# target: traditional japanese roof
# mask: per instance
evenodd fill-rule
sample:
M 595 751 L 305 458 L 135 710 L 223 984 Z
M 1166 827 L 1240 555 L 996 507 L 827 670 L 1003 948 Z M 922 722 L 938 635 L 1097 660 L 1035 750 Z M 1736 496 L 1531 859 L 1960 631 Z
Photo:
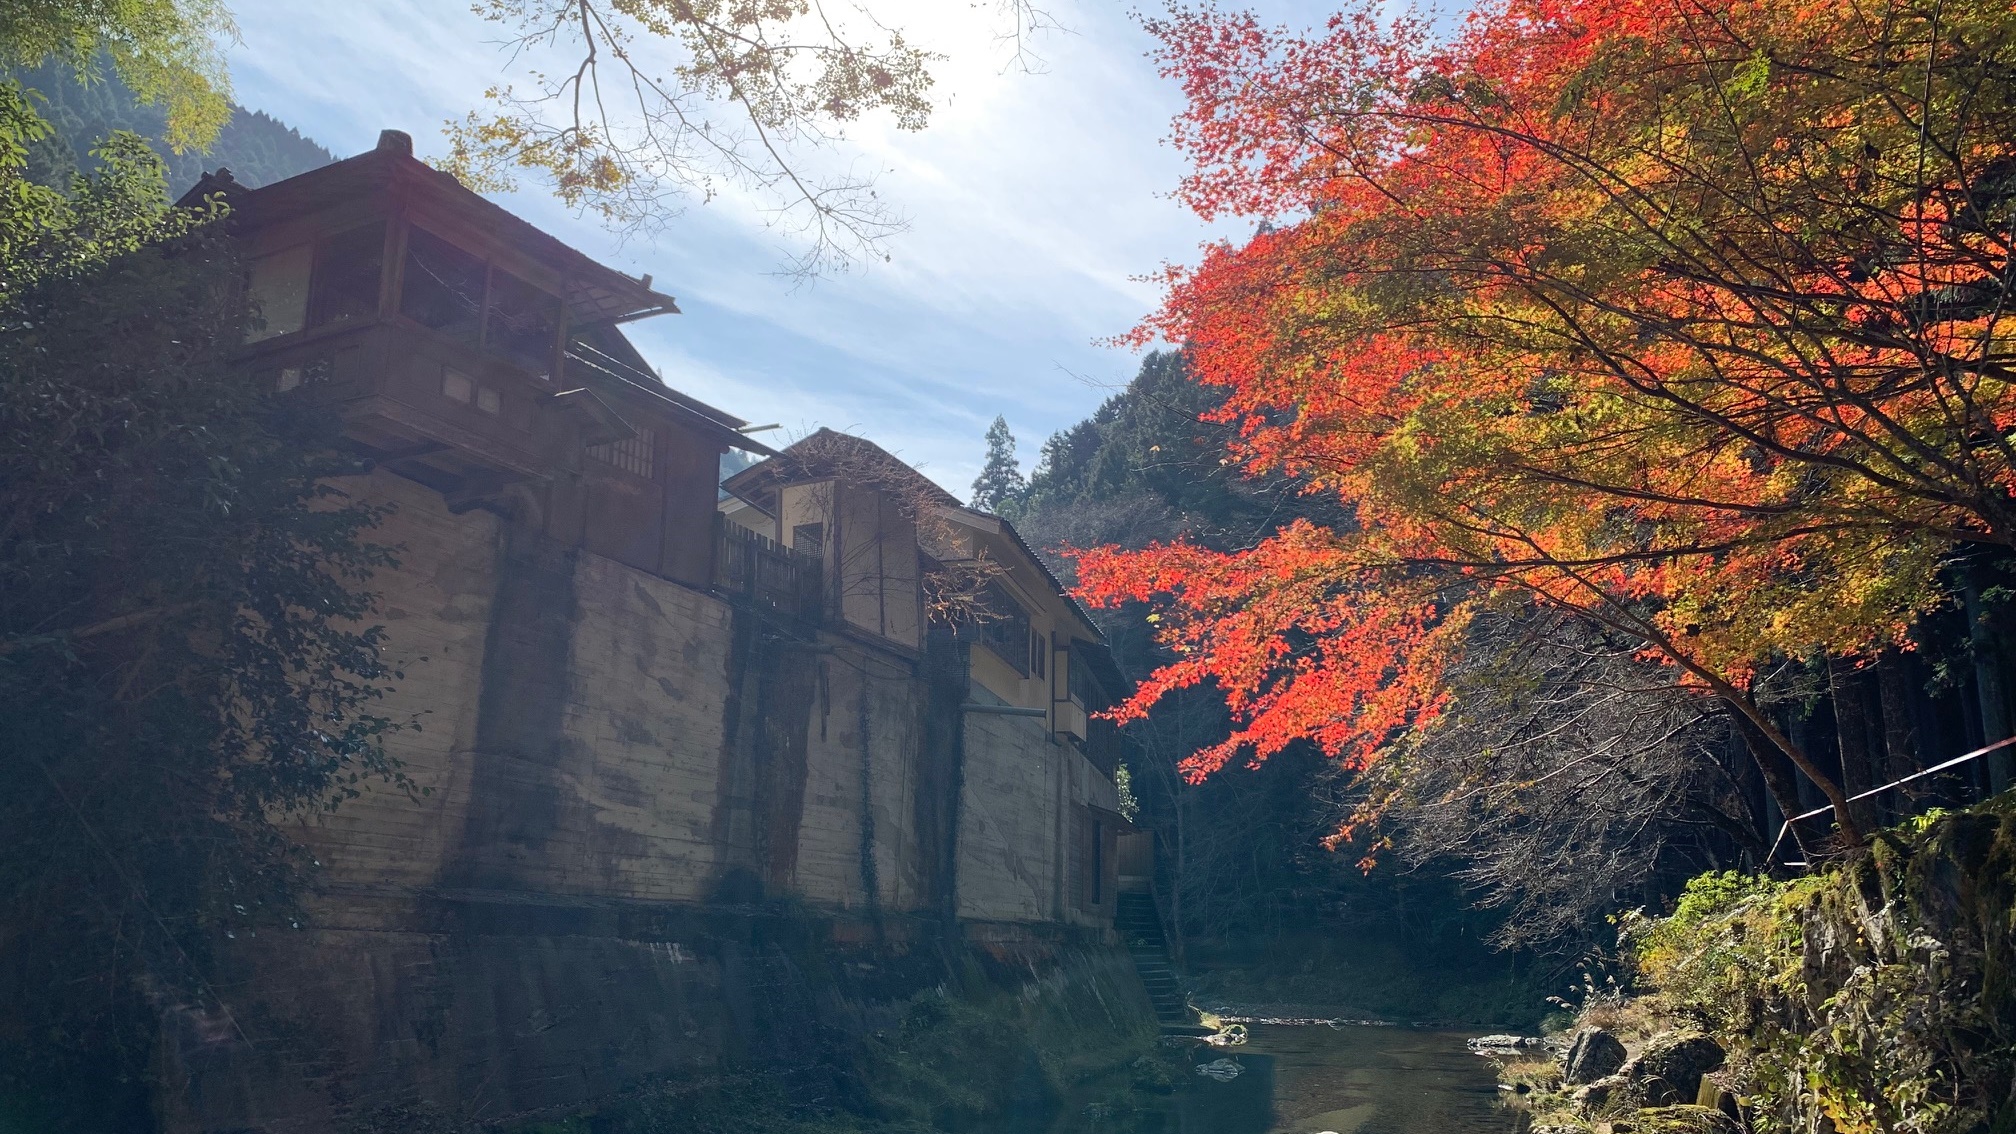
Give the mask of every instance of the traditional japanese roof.
M 620 330 L 617 324 L 679 309 L 672 297 L 651 289 L 649 277 L 634 278 L 604 265 L 463 186 L 456 178 L 412 158 L 410 137 L 388 129 L 374 150 L 257 189 L 238 184 L 226 168 L 208 173 L 177 203 L 192 207 L 219 196 L 231 207 L 231 223 L 249 231 L 372 201 L 382 209 L 416 201 L 456 217 L 551 271 L 562 284 L 570 328 L 566 376 L 608 396 L 641 396 L 711 438 L 733 447 L 771 456 L 775 451 L 741 432 L 748 422 L 666 386 Z
M 753 465 L 722 482 L 725 491 L 774 516 L 776 491 L 784 485 L 828 477 L 871 482 L 868 486 L 893 485 L 915 490 L 928 503 L 947 512 L 957 524 L 1005 537 L 1093 637 L 1103 677 L 1110 676 L 1117 689 L 1121 678 L 1106 650 L 1103 631 L 1007 519 L 960 504 L 959 500 L 913 467 L 866 438 L 822 428 L 784 449 L 774 458 Z
M 517 251 L 553 270 L 564 281 L 570 321 L 577 325 L 624 322 L 659 314 L 679 312 L 674 298 L 651 288 L 649 277 L 635 278 L 602 264 L 462 185 L 455 177 L 413 158 L 411 138 L 400 131 L 386 130 L 373 150 L 254 190 L 236 182 L 226 169 L 207 174 L 177 203 L 196 206 L 212 195 L 221 195 L 232 207 L 235 222 L 263 227 L 367 197 L 382 196 L 424 201 L 466 217 L 471 224 L 511 244 Z
M 784 485 L 831 477 L 874 486 L 911 490 L 934 506 L 960 508 L 958 499 L 905 462 L 865 438 L 823 427 L 777 452 L 773 458 L 748 467 L 723 481 L 723 489 L 767 512 L 773 511 L 775 491 Z

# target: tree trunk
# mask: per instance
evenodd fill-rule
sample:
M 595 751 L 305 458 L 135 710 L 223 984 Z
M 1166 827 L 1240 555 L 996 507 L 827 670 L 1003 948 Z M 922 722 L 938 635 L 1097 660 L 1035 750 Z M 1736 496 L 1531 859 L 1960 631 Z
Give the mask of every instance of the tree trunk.
M 1747 749 L 1768 793 L 1784 821 L 1802 812 L 1799 795 L 1797 770 L 1789 758 L 1758 729 L 1753 721 L 1742 712 L 1732 711 L 1730 716 Z M 1789 836 L 1805 860 L 1812 861 L 1813 854 L 1799 825 L 1795 823 L 1789 826 Z M 1768 873 L 1776 863 L 1766 861 L 1764 868 Z M 1770 838 L 1776 840 L 1777 832 L 1773 831 Z
M 1753 730 L 1768 747 L 1782 754 L 1823 793 L 1831 805 L 1844 841 L 1854 846 L 1863 843 L 1865 825 L 1855 821 L 1842 788 L 1760 710 L 1745 690 L 1739 689 L 1727 677 L 1703 664 L 1651 621 L 1639 615 L 1602 588 L 1570 572 L 1608 608 L 1611 616 L 1596 615 L 1597 620 L 1637 635 L 1699 681 L 1747 723 L 1746 736 Z M 1578 613 L 1589 614 L 1589 609 L 1562 604 Z
M 1743 740 L 1741 752 L 1730 750 L 1731 774 L 1750 817 L 1755 839 L 1761 849 L 1760 855 L 1768 857 L 1768 849 L 1785 817 L 1779 809 L 1776 800 L 1752 752 L 1748 740 Z M 1759 857 L 1758 869 L 1764 869 L 1764 858 Z
M 1766 746 L 1785 757 L 1819 789 L 1832 806 L 1843 840 L 1850 845 L 1858 845 L 1865 841 L 1866 824 L 1858 822 L 1852 813 L 1845 792 L 1835 780 L 1815 764 L 1807 753 L 1787 737 L 1747 697 L 1717 677 L 1720 684 L 1719 693 L 1762 738 Z
M 1963 594 L 1984 744 L 1993 744 L 2012 735 L 2009 695 L 1999 638 L 1991 624 L 1991 613 L 1983 598 L 1985 569 L 1971 560 L 1963 570 Z M 2016 768 L 2016 755 L 2005 749 L 1986 756 L 1989 794 L 1998 794 L 2009 788 Z
M 1912 712 L 1913 695 L 1910 660 L 1891 648 L 1879 656 L 1876 667 L 1882 714 L 1885 759 L 1881 783 L 1895 782 L 1923 768 Z M 1916 801 L 1923 792 L 1914 784 L 1895 789 L 1872 801 L 1894 820 L 1916 812 Z
M 1879 766 L 1871 741 L 1874 732 L 1867 674 L 1846 659 L 1834 658 L 1829 661 L 1830 698 L 1835 716 L 1844 790 L 1852 796 L 1869 790 L 1877 785 L 1876 773 Z M 1850 805 L 1858 822 L 1866 826 L 1874 826 L 1878 816 L 1868 800 Z

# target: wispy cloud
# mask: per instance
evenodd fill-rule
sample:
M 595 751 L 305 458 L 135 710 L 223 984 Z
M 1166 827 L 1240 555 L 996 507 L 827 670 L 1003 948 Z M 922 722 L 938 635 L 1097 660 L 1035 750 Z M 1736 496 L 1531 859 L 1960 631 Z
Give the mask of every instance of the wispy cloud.
M 1005 413 L 1030 458 L 1044 437 L 1089 413 L 1138 363 L 1130 354 L 1097 343 L 1132 326 L 1156 301 L 1155 291 L 1130 277 L 1191 257 L 1209 232 L 1164 195 L 1181 175 L 1177 156 L 1160 144 L 1178 97 L 1143 57 L 1150 43 L 1118 4 L 1103 0 L 1052 5 L 1070 32 L 1043 38 L 1041 73 L 1006 71 L 980 7 L 940 0 L 877 0 L 877 12 L 953 58 L 939 73 L 940 108 L 929 130 L 913 135 L 868 122 L 852 130 L 843 159 L 881 171 L 878 189 L 911 218 L 911 228 L 890 245 L 891 260 L 802 287 L 774 273 L 793 251 L 750 202 L 734 199 L 691 207 L 655 238 L 624 243 L 537 192 L 516 193 L 505 204 L 579 247 L 628 271 L 650 271 L 687 312 L 632 327 L 633 335 L 672 385 L 741 416 L 802 432 L 821 425 L 860 431 L 893 448 L 961 495 L 978 469 L 985 426 Z M 260 0 L 239 5 L 243 44 L 232 60 L 240 101 L 278 116 L 341 154 L 366 149 L 384 126 L 411 130 L 422 151 L 438 147 L 438 125 L 473 108 L 502 72 L 497 30 L 457 4 L 421 5 L 405 0 Z

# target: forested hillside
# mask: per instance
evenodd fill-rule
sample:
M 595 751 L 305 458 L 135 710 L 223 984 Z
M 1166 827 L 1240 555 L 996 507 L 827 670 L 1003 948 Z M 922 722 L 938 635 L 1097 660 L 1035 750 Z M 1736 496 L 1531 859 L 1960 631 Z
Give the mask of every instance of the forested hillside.
M 96 82 L 81 83 L 67 66 L 52 63 L 17 73 L 12 77 L 34 93 L 37 108 L 53 128 L 52 136 L 30 144 L 28 174 L 42 184 L 63 185 L 78 170 L 91 165 L 90 154 L 112 130 L 125 130 L 146 138 L 165 163 L 170 196 L 180 196 L 207 170 L 229 168 L 237 181 L 256 188 L 335 161 L 335 155 L 269 115 L 237 106 L 207 151 L 178 153 L 165 142 L 168 115 L 162 106 L 143 104 L 109 66 L 101 68 Z
M 1131 726 L 1130 788 L 1140 807 L 1139 822 L 1158 831 L 1164 850 L 1162 884 L 1185 937 L 1190 967 L 1203 1000 L 1251 1006 L 1288 1005 L 1396 1019 L 1498 1022 L 1534 1017 L 1560 960 L 1532 950 L 1494 952 L 1486 941 L 1504 922 L 1498 911 L 1477 909 L 1446 860 L 1418 869 L 1361 870 L 1361 852 L 1322 846 L 1360 790 L 1313 746 L 1300 746 L 1256 769 L 1231 771 L 1194 784 L 1183 783 L 1177 766 L 1186 756 L 1228 736 L 1232 725 L 1217 691 L 1195 688 L 1167 698 L 1150 717 Z M 1232 427 L 1205 419 L 1223 402 L 1222 393 L 1193 381 L 1178 351 L 1148 353 L 1133 380 L 1085 420 L 1047 439 L 1025 489 L 1000 507 L 1063 578 L 1070 579 L 1074 561 L 1057 550 L 1113 544 L 1134 548 L 1183 537 L 1228 550 L 1249 545 L 1299 516 L 1342 525 L 1349 517 L 1285 477 L 1251 477 L 1223 460 Z M 1101 623 L 1124 670 L 1137 679 L 1168 661 L 1145 605 L 1101 612 Z
M 1200 911 L 1228 892 L 1246 924 L 1285 887 L 1259 863 L 1297 862 L 1295 917 L 1363 884 L 1309 864 L 1319 843 L 1409 880 L 1452 874 L 1488 910 L 1499 947 L 1567 962 L 1615 947 L 1611 919 L 1630 909 L 1670 910 L 1689 877 L 1725 870 L 1771 876 L 1860 861 L 1931 811 L 1988 801 L 2016 783 L 2012 398 L 2006 334 L 2012 208 L 2008 84 L 2008 10 L 1886 6 L 1877 14 L 1758 3 L 1697 23 L 1690 7 L 1514 4 L 1482 8 L 1449 40 L 1364 5 L 1307 34 L 1208 9 L 1149 21 L 1163 68 L 1189 98 L 1173 141 L 1195 164 L 1178 195 L 1206 220 L 1247 217 L 1256 230 L 1179 271 L 1134 341 L 1182 343 L 1192 389 L 1165 356 L 1089 421 L 1052 439 L 1020 506 L 1031 539 L 1066 550 L 1082 599 L 1102 610 L 1141 684 L 1115 715 L 1139 740 L 1144 819 L 1173 842 L 1185 932 L 1208 940 L 1221 928 Z M 1276 857 L 1265 824 L 1223 801 L 1301 774 L 1305 842 Z
M 1628 633 L 1511 602 L 1479 613 L 1446 680 L 1452 698 L 1437 725 L 1395 737 L 1380 760 L 1361 770 L 1323 756 L 1314 741 L 1296 741 L 1258 765 L 1236 763 L 1190 784 L 1181 765 L 1234 734 L 1222 687 L 1215 679 L 1172 690 L 1132 725 L 1131 789 L 1168 850 L 1165 883 L 1208 990 L 1211 960 L 1234 958 L 1250 967 L 1241 995 L 1277 987 L 1283 1000 L 1339 1002 L 1388 1014 L 1434 1015 L 1438 1003 L 1411 984 L 1410 972 L 1522 973 L 1529 1005 L 1612 935 L 1608 919 L 1621 908 L 1665 909 L 1690 878 L 1707 871 L 1764 868 L 1783 817 L 1825 806 L 1825 795 L 1723 704 L 1676 690 Z M 1087 419 L 1047 439 L 1027 485 L 999 506 L 1067 579 L 1077 566 L 1072 549 L 1180 544 L 1235 555 L 1301 521 L 1348 532 L 1354 518 L 1333 495 L 1306 491 L 1307 480 L 1227 461 L 1239 426 L 1215 420 L 1228 391 L 1196 382 L 1177 351 L 1149 353 L 1134 380 Z M 1905 643 L 1863 663 L 1787 658 L 1759 672 L 1752 695 L 1763 713 L 1823 759 L 1829 772 L 1860 790 L 1968 750 L 1996 731 L 2010 667 L 2002 645 L 2009 589 L 2000 556 L 1978 554 L 1952 567 L 1953 599 L 1923 615 Z M 1137 679 L 1178 660 L 1151 605 L 1129 601 L 1100 612 L 1118 658 Z M 1921 784 L 1904 797 L 1855 805 L 1871 827 L 1933 802 L 1965 800 L 1988 788 L 1979 764 Z M 1779 857 L 1794 857 L 1807 832 L 1792 831 Z M 1481 1004 L 1474 988 L 1447 1001 Z

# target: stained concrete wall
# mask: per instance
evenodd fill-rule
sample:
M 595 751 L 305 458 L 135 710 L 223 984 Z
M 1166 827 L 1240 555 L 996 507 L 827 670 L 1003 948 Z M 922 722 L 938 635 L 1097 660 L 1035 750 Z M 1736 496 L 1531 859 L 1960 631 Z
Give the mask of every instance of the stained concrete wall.
M 370 585 L 380 596 L 375 617 L 387 630 L 386 659 L 403 672 L 374 711 L 405 726 L 387 745 L 415 787 L 411 797 L 379 782 L 361 785 L 365 795 L 330 813 L 314 815 L 298 833 L 330 870 L 328 881 L 336 885 L 407 888 L 434 885 L 460 837 L 471 796 L 469 751 L 475 743 L 480 692 L 495 597 L 502 523 L 488 511 L 451 515 L 435 491 L 383 471 L 340 483 L 345 492 L 395 508 L 370 539 L 396 549 L 400 568 L 380 573 Z
M 715 597 L 505 524 L 487 511 L 450 515 L 436 493 L 382 471 L 351 488 L 398 509 L 373 538 L 399 548 L 400 568 L 375 580 L 391 656 L 406 674 L 381 707 L 387 716 L 415 724 L 387 742 L 416 789 L 412 797 L 380 784 L 302 833 L 324 863 L 331 892 L 390 887 L 655 901 L 752 900 L 789 895 L 841 910 L 905 912 L 932 906 L 929 864 L 943 849 L 918 846 L 913 830 L 925 700 L 915 659 L 850 634 L 791 635 Z
M 397 507 L 375 538 L 399 548 L 400 567 L 374 581 L 389 654 L 405 671 L 382 711 L 418 724 L 389 740 L 415 791 L 377 787 L 301 830 L 325 870 L 304 928 L 238 941 L 218 988 L 230 1018 L 173 1010 L 162 1058 L 170 1131 L 336 1131 L 370 1109 L 426 1101 L 485 1119 L 578 1105 L 650 1075 L 702 1075 L 727 1066 L 781 1066 L 806 1056 L 796 1035 L 829 1011 L 838 958 L 859 954 L 871 968 L 961 947 L 953 913 L 995 946 L 1105 924 L 1070 899 L 1074 810 L 1113 786 L 1036 720 L 962 713 L 976 695 L 946 638 L 906 651 L 851 627 L 807 632 L 481 511 L 453 514 L 431 490 L 382 471 L 345 487 Z
M 159 1071 L 171 1084 L 162 1109 L 166 1130 L 280 1134 L 381 1134 L 555 1118 L 648 1081 L 704 1085 L 765 1075 L 810 1097 L 842 1098 L 860 1090 L 844 1080 L 860 1037 L 893 1026 L 904 999 L 925 989 L 988 983 L 1111 1017 L 1112 1025 L 1152 1029 L 1152 1010 L 1123 952 L 1049 936 L 980 943 L 893 935 L 881 943 L 840 942 L 831 921 L 700 907 L 433 901 L 407 911 L 417 928 L 395 932 L 324 925 L 247 954 L 218 992 L 245 1008 L 234 1021 L 174 1012 Z
M 1092 865 L 1079 841 L 1087 807 L 1118 811 L 1117 788 L 1076 749 L 1055 739 L 1041 719 L 973 712 L 966 723 L 957 858 L 958 916 L 984 922 L 1053 922 L 1089 926 L 1111 925 L 1110 895 L 1096 908 L 1088 908 L 1080 898 Z M 976 686 L 976 701 L 989 696 Z

